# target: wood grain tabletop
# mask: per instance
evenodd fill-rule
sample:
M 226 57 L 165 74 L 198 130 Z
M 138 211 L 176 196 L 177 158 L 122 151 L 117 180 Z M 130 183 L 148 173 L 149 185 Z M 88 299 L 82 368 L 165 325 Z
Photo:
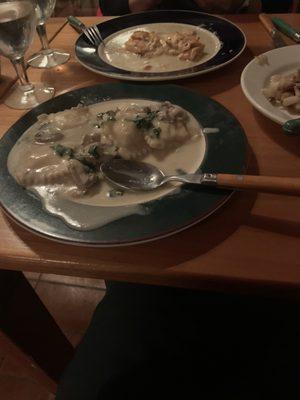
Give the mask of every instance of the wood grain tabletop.
M 107 249 L 82 247 L 61 244 L 36 236 L 0 213 L 0 268 L 41 272 L 135 282 L 217 290 L 294 294 L 300 293 L 300 198 L 296 197 L 241 192 L 235 194 L 227 204 L 201 223 L 173 236 L 154 242 L 134 246 Z M 284 136 L 280 127 L 255 111 L 243 95 L 240 85 L 240 75 L 246 64 L 254 57 L 272 48 L 271 40 L 256 15 L 237 15 L 227 17 L 239 26 L 246 34 L 248 45 L 242 56 L 229 66 L 209 74 L 176 82 L 180 86 L 195 90 L 218 101 L 234 114 L 244 128 L 250 145 L 250 155 L 248 173 L 266 175 L 300 177 L 300 136 Z M 74 58 L 74 43 L 78 35 L 69 25 L 62 27 L 65 21 L 61 18 L 52 18 L 50 26 L 53 33 L 61 29 L 50 45 L 70 51 L 73 57 L 67 64 L 49 70 L 29 69 L 29 78 L 34 81 L 46 81 L 54 85 L 58 94 L 80 87 L 115 81 L 84 69 Z M 25 112 L 10 109 L 0 104 L 0 137 Z M 282 15 L 285 20 L 294 25 L 300 25 L 300 14 Z M 83 22 L 90 24 L 100 20 L 95 17 L 84 17 Z M 2 66 L 5 75 L 6 63 Z

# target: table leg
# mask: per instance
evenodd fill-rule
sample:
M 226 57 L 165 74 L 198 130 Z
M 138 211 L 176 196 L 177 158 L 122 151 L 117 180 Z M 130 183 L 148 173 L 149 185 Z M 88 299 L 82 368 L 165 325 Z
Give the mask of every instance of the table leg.
M 27 280 L 21 272 L 0 270 L 0 328 L 26 355 L 30 356 L 39 367 L 52 379 L 57 383 L 64 369 L 73 356 L 74 349 L 62 332 Z

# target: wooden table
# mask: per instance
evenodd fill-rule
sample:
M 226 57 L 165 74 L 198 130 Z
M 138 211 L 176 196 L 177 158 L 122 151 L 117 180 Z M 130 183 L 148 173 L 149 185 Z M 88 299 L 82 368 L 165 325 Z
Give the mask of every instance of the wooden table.
M 267 294 L 300 295 L 300 240 L 300 198 L 268 194 L 236 193 L 224 207 L 206 220 L 183 232 L 155 242 L 128 247 L 106 249 L 78 247 L 56 243 L 33 234 L 13 222 L 2 213 L 0 217 L 0 268 L 21 271 L 33 271 L 143 283 L 202 289 L 237 291 Z M 240 26 L 247 36 L 248 45 L 242 56 L 232 64 L 218 71 L 191 79 L 175 82 L 180 85 L 211 97 L 220 102 L 237 117 L 245 129 L 251 150 L 248 173 L 279 176 L 300 177 L 300 137 L 290 137 L 283 134 L 280 127 L 255 111 L 243 95 L 239 82 L 242 70 L 253 57 L 272 48 L 271 40 L 254 14 L 228 17 Z M 29 69 L 29 76 L 34 81 L 47 81 L 55 86 L 57 94 L 76 88 L 114 80 L 97 75 L 83 68 L 74 60 L 74 43 L 78 34 L 67 24 L 54 38 L 51 46 L 62 48 L 72 53 L 72 61 L 51 70 Z M 0 108 L 0 136 L 24 113 L 9 109 L 2 104 Z M 300 26 L 300 15 L 283 15 L 287 21 L 296 26 Z M 59 30 L 64 22 L 62 18 L 51 19 L 51 27 Z M 81 18 L 87 24 L 99 22 L 99 18 Z
M 42 272 L 186 287 L 192 288 L 237 289 L 243 288 L 251 290 L 262 288 L 262 292 L 298 289 L 300 285 L 299 235 L 300 231 L 300 199 L 295 197 L 262 194 L 236 193 L 228 204 L 205 221 L 177 235 L 151 243 L 126 248 L 100 249 L 58 244 L 34 235 L 9 220 L 3 213 L 0 217 L 0 264 L 2 268 Z M 242 56 L 232 64 L 221 70 L 195 78 L 176 82 L 178 84 L 212 97 L 230 110 L 241 122 L 246 132 L 251 150 L 251 156 L 248 173 L 295 177 L 300 175 L 300 137 L 285 136 L 279 127 L 255 111 L 243 95 L 239 82 L 242 69 L 253 57 L 271 48 L 271 41 L 255 16 L 242 15 L 229 18 L 241 27 L 247 36 L 248 46 Z M 58 94 L 79 87 L 113 80 L 90 72 L 77 63 L 73 56 L 69 63 L 50 70 L 29 69 L 29 76 L 34 81 L 47 81 L 55 86 Z M 78 34 L 67 24 L 52 42 L 52 47 L 60 47 L 74 54 L 74 43 Z M 2 104 L 0 108 L 0 132 L 1 136 L 24 112 L 9 109 Z M 287 20 L 296 26 L 300 24 L 300 15 L 284 15 Z M 58 31 L 64 22 L 63 18 L 51 19 L 51 30 L 55 25 Z M 82 19 L 87 25 L 99 20 L 92 17 Z

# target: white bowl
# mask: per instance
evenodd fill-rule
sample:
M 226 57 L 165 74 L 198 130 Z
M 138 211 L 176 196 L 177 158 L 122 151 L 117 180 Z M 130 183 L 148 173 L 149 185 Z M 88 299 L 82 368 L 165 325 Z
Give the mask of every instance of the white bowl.
M 272 75 L 277 74 L 288 74 L 300 68 L 300 45 L 294 45 L 279 48 L 269 51 L 253 59 L 245 68 L 241 76 L 241 83 L 242 89 L 245 95 L 254 108 L 273 121 L 282 124 L 291 119 L 299 118 L 300 114 L 292 113 L 282 107 L 275 106 L 263 95 L 262 90 L 268 83 Z

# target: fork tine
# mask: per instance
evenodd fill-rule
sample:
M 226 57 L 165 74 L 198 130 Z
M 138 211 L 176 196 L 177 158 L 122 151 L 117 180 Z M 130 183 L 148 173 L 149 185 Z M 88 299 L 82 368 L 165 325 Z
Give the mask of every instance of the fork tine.
M 101 36 L 100 38 L 95 28 L 95 26 L 91 26 L 89 29 L 92 31 L 95 42 L 96 45 L 100 45 L 101 41 L 102 43 Z
M 91 44 L 95 45 L 94 39 L 93 38 L 91 34 L 90 33 L 89 29 L 87 28 L 83 30 L 84 34 L 90 42 Z
M 104 41 L 100 32 L 97 25 L 94 25 L 94 28 L 97 33 L 99 38 L 100 38 L 101 42 L 104 43 Z
M 91 27 L 89 27 L 88 30 L 93 39 L 94 45 L 97 46 L 100 44 L 99 41 L 99 39 L 96 34 L 93 28 Z

